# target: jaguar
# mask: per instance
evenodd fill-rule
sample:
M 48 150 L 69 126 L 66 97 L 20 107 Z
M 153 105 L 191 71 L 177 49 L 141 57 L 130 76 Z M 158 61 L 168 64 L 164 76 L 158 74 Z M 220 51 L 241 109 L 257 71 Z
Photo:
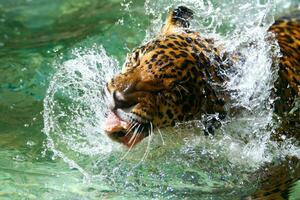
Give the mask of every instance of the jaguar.
M 219 121 L 236 112 L 234 108 L 228 106 L 232 94 L 225 87 L 229 79 L 227 73 L 236 62 L 242 62 L 243 58 L 239 53 L 226 52 L 223 46 L 211 38 L 204 37 L 199 32 L 191 30 L 190 23 L 193 18 L 193 11 L 186 7 L 180 6 L 169 13 L 163 27 L 157 36 L 143 45 L 137 48 L 128 56 L 121 73 L 112 78 L 105 87 L 105 94 L 108 104 L 108 111 L 105 122 L 105 131 L 109 137 L 131 148 L 148 136 L 152 134 L 154 129 L 174 126 L 178 122 L 182 122 L 194 119 L 204 120 L 203 116 L 211 114 L 215 117 L 205 123 L 204 133 L 211 134 L 219 125 Z M 271 94 L 275 96 L 273 105 L 274 113 L 280 116 L 288 118 L 290 112 L 295 114 L 294 120 L 300 117 L 299 110 L 294 113 L 294 105 L 300 94 L 300 12 L 284 17 L 279 18 L 270 26 L 268 30 L 277 42 L 280 49 L 281 56 L 274 59 L 274 71 L 276 66 L 278 77 L 274 84 L 274 90 Z M 267 173 L 260 188 L 253 194 L 241 199 L 287 199 L 291 186 L 300 176 L 298 171 L 292 178 L 289 166 L 293 163 L 296 169 L 300 168 L 299 159 L 291 158 L 285 162 L 287 167 L 269 167 L 271 175 Z M 299 138 L 299 133 L 286 130 L 296 124 L 292 119 L 283 124 L 281 132 L 285 134 L 291 133 L 292 137 Z
M 152 133 L 153 129 L 174 126 L 176 122 L 181 122 L 193 119 L 201 119 L 203 115 L 214 114 L 214 121 L 221 120 L 234 111 L 227 106 L 231 95 L 224 87 L 228 79 L 226 72 L 231 69 L 233 64 L 241 60 L 238 53 L 229 53 L 225 51 L 222 45 L 218 44 L 211 38 L 206 38 L 199 33 L 190 29 L 190 22 L 193 18 L 193 11 L 186 7 L 180 6 L 170 12 L 161 31 L 154 39 L 135 49 L 127 59 L 121 73 L 112 78 L 107 84 L 105 91 L 108 102 L 108 112 L 105 123 L 105 131 L 109 137 L 129 147 L 133 146 Z M 275 91 L 276 99 L 274 105 L 274 112 L 283 115 L 291 110 L 295 98 L 299 97 L 300 91 L 300 15 L 278 18 L 268 30 L 275 35 L 282 55 L 279 59 L 278 79 L 275 84 Z M 212 132 L 217 123 L 209 122 L 204 132 L 208 134 Z

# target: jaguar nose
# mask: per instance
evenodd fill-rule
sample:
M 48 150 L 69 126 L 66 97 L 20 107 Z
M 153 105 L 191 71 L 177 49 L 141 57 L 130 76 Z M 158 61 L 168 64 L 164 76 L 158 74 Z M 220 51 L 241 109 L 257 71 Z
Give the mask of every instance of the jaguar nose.
M 130 102 L 125 96 L 124 93 L 117 90 L 115 91 L 108 91 L 110 90 L 106 87 L 105 86 L 103 93 L 104 96 L 108 106 L 110 110 L 115 110 L 119 108 L 127 108 L 133 105 L 135 103 Z
M 126 98 L 123 93 L 122 93 L 118 91 L 114 91 L 112 95 L 113 97 L 114 105 L 115 109 L 120 108 L 127 108 L 133 105 L 133 103 L 127 100 L 126 99 Z
M 124 93 L 119 91 L 115 91 L 109 92 L 106 88 L 104 92 L 104 93 L 106 101 L 107 101 L 108 108 L 113 111 L 120 108 L 121 109 L 129 108 L 134 105 L 138 103 L 137 102 L 136 100 L 131 98 L 131 96 L 124 95 Z

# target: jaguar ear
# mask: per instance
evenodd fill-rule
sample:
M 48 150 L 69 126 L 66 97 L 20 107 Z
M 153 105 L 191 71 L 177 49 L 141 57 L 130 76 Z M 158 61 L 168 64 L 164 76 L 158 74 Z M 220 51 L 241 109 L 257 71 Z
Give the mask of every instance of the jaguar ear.
M 190 23 L 189 22 L 193 17 L 193 11 L 188 8 L 184 6 L 179 6 L 168 14 L 166 21 L 162 29 L 161 33 L 162 35 L 166 35 L 174 33 L 176 30 L 184 28 L 185 29 L 189 28 Z

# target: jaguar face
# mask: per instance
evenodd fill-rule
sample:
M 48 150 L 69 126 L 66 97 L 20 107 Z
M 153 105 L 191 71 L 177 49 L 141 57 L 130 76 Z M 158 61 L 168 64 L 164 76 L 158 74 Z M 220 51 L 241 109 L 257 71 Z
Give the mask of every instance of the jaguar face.
M 134 51 L 126 63 L 122 73 L 114 77 L 107 85 L 106 91 L 110 103 L 109 108 L 110 109 L 106 124 L 112 125 L 106 128 L 106 132 L 113 138 L 129 146 L 136 143 L 148 135 L 152 132 L 151 127 L 161 127 L 174 125 L 177 120 L 181 121 L 188 115 L 194 115 L 197 110 L 191 109 L 193 105 L 197 104 L 197 100 L 189 85 L 192 79 L 190 76 L 192 66 L 195 62 L 193 57 L 183 50 L 179 51 L 168 49 L 168 45 L 178 49 L 182 49 L 180 45 L 176 45 L 178 39 L 175 34 L 149 43 Z M 185 40 L 183 45 L 189 45 Z M 116 124 L 111 124 L 113 118 Z

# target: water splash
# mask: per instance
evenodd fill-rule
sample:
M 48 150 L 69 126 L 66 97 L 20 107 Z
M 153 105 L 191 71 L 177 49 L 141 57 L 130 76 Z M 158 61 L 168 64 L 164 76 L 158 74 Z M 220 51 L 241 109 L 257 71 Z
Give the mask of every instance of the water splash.
M 155 36 L 161 28 L 167 11 L 172 7 L 183 5 L 193 8 L 195 15 L 195 19 L 192 24 L 192 28 L 201 32 L 204 36 L 217 38 L 220 43 L 224 44 L 225 51 L 232 52 L 239 52 L 244 62 L 237 62 L 228 76 L 230 80 L 226 87 L 233 94 L 232 106 L 243 108 L 242 112 L 237 116 L 229 118 L 217 132 L 216 137 L 204 137 L 202 130 L 204 126 L 201 121 L 183 123 L 184 128 L 165 130 L 163 134 L 165 145 L 161 145 L 159 136 L 154 139 L 148 159 L 138 166 L 139 160 L 143 155 L 147 141 L 144 141 L 131 151 L 129 156 L 121 162 L 122 153 L 113 150 L 121 148 L 103 135 L 101 122 L 104 118 L 105 103 L 101 93 L 107 79 L 117 72 L 118 62 L 107 55 L 103 47 L 93 47 L 89 49 L 76 49 L 73 53 L 74 58 L 62 64 L 52 79 L 44 103 L 44 121 L 50 149 L 72 166 L 87 174 L 86 170 L 101 181 L 113 186 L 119 192 L 153 193 L 169 197 L 177 192 L 182 194 L 186 191 L 191 191 L 208 193 L 221 192 L 226 184 L 228 191 L 240 188 L 249 181 L 249 175 L 267 162 L 289 155 L 295 155 L 300 157 L 298 147 L 287 141 L 282 145 L 270 141 L 270 136 L 277 126 L 273 116 L 271 92 L 276 78 L 277 66 L 273 64 L 274 58 L 279 56 L 278 45 L 267 32 L 268 27 L 273 21 L 274 11 L 281 2 L 267 1 L 253 1 L 246 3 L 242 0 L 221 2 L 217 1 L 177 0 L 172 3 L 168 1 L 146 0 L 144 5 L 146 14 L 154 17 L 146 31 L 145 42 Z M 81 155 L 89 156 L 89 162 L 81 162 Z M 149 191 L 145 192 L 145 185 Z
M 59 151 L 59 148 L 65 149 L 62 151 L 73 151 L 80 154 L 92 156 L 93 155 L 108 153 L 112 151 L 114 145 L 103 133 L 102 123 L 104 119 L 105 107 L 105 103 L 101 92 L 107 80 L 111 78 L 116 72 L 118 68 L 118 62 L 112 58 L 108 57 L 103 47 L 97 47 L 96 45 L 89 49 L 77 49 L 73 50 L 72 54 L 74 58 L 62 63 L 58 70 L 52 78 L 44 102 L 44 131 L 48 137 L 49 144 L 52 150 Z

